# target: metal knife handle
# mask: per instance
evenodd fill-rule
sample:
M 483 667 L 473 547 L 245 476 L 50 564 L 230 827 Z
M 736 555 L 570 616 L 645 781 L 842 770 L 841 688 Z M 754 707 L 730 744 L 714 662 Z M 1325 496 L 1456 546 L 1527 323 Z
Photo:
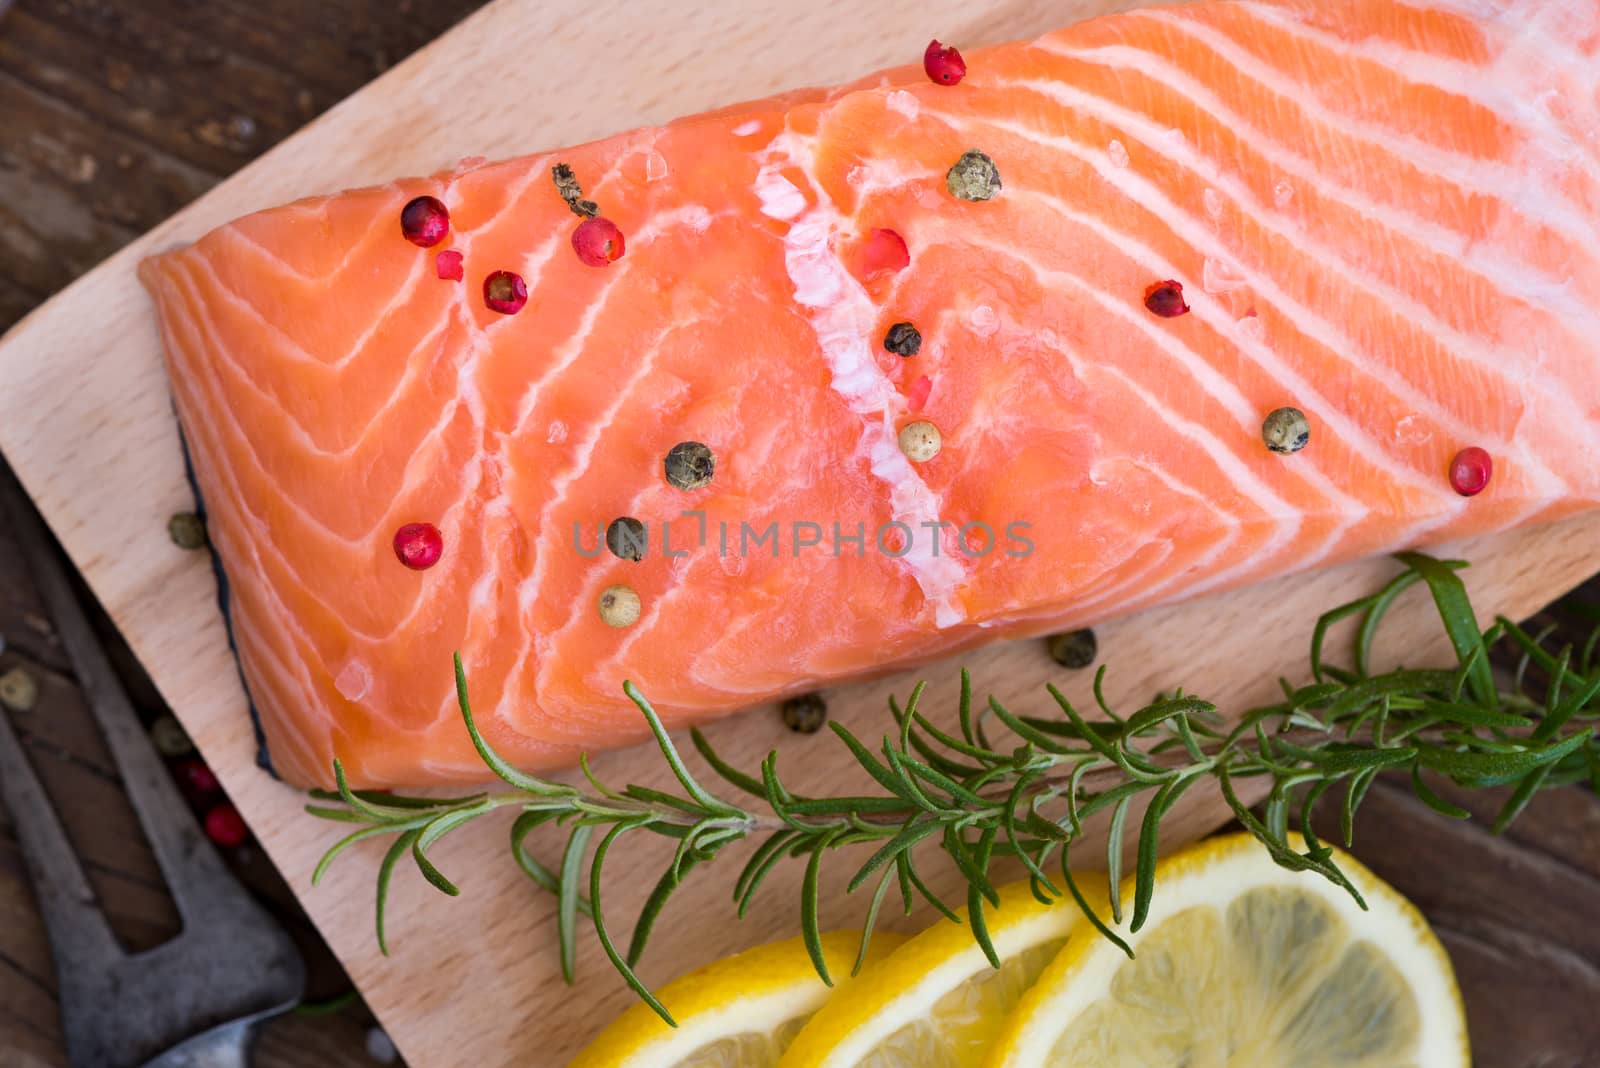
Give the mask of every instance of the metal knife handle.
M 6 715 L 0 712 L 0 795 L 14 820 L 23 856 L 35 889 L 37 903 L 46 924 L 59 977 L 65 977 L 107 967 L 122 955 L 122 950 L 99 907 L 86 874 Z
M 232 884 L 231 876 L 200 833 L 193 816 L 154 749 L 74 593 L 66 571 L 57 556 L 52 539 L 12 479 L 0 477 L 0 497 L 36 587 L 55 625 L 89 706 L 93 709 L 176 905 L 187 922 L 218 887 Z
M 224 1025 L 196 1036 L 147 1063 L 143 1068 L 249 1068 L 251 1048 L 258 1020 L 247 1019 Z

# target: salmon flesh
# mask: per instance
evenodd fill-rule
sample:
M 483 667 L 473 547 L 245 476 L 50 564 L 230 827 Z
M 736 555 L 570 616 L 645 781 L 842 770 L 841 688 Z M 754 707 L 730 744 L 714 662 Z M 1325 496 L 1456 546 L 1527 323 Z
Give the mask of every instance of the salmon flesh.
M 177 411 L 228 592 L 230 630 L 277 772 L 290 783 L 329 785 L 335 755 L 361 788 L 481 780 L 485 776 L 455 709 L 451 654 L 461 652 L 486 739 L 519 767 L 548 770 L 646 736 L 622 683 L 633 680 L 672 728 L 993 640 L 1077 627 L 1138 608 L 1353 558 L 1557 517 L 1600 501 L 1600 1 L 1290 0 L 1195 3 L 1099 19 L 1036 40 L 968 52 L 960 85 L 937 84 L 914 65 L 839 89 L 798 92 L 550 153 L 305 200 L 243 218 L 141 266 L 159 313 Z M 622 235 L 621 257 L 596 267 L 576 254 L 583 199 Z M 427 194 L 448 208 L 449 236 L 427 249 L 402 236 L 401 208 Z M 395 531 L 412 522 L 437 526 L 443 555 L 422 571 L 396 560 Z M 1451 486 L 1452 458 L 1471 446 L 1493 461 L 1488 488 L 1469 498 Z M 484 280 L 502 270 L 523 278 L 527 301 L 514 315 L 490 309 Z M 1268 449 L 1262 422 L 1280 407 L 1277 445 Z M 566 166 L 580 195 L 551 178 Z

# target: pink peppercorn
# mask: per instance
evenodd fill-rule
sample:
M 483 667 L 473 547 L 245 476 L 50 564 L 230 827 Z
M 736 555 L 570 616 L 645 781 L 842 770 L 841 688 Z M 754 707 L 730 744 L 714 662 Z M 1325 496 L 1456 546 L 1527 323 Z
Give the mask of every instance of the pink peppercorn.
M 443 240 L 450 230 L 449 214 L 444 204 L 434 197 L 425 195 L 414 198 L 403 207 L 400 218 L 402 234 L 410 242 L 424 248 L 432 247 Z
M 1475 446 L 1462 449 L 1452 460 L 1449 469 L 1450 484 L 1457 493 L 1465 497 L 1475 496 L 1486 488 L 1492 476 L 1493 466 L 1492 458 L 1486 450 Z
M 934 83 L 952 86 L 958 84 L 964 77 L 967 69 L 963 58 L 958 50 L 951 46 L 945 46 L 935 39 L 928 45 L 924 55 L 924 71 Z
M 486 277 L 483 286 L 484 302 L 489 309 L 498 313 L 509 315 L 515 314 L 523 308 L 529 298 L 526 284 L 522 277 L 514 272 L 501 270 L 492 273 Z
M 412 570 L 425 570 L 435 565 L 442 556 L 443 546 L 442 533 L 431 523 L 408 523 L 398 528 L 393 541 L 394 552 L 401 563 Z
M 862 264 L 863 274 L 868 277 L 883 272 L 899 272 L 910 265 L 910 257 L 908 247 L 903 237 L 895 229 L 873 228 L 862 250 Z
M 620 258 L 625 252 L 625 240 L 622 232 L 612 221 L 600 216 L 587 219 L 576 227 L 571 238 L 573 247 L 580 260 L 589 266 L 604 267 Z
M 932 383 L 928 375 L 921 375 L 912 385 L 907 392 L 906 399 L 908 410 L 913 413 L 918 413 L 923 409 L 931 393 Z
M 196 798 L 202 798 L 220 790 L 220 785 L 215 775 L 205 763 L 197 758 L 189 758 L 179 762 L 173 769 L 181 785 L 187 793 Z
M 249 838 L 248 828 L 234 805 L 228 802 L 222 802 L 209 810 L 204 817 L 204 825 L 207 836 L 218 846 L 224 848 L 236 848 L 244 844 Z
M 1184 300 L 1182 283 L 1172 280 L 1168 280 L 1151 285 L 1145 293 L 1145 305 L 1152 314 L 1165 318 L 1174 318 L 1188 313 L 1191 309 Z

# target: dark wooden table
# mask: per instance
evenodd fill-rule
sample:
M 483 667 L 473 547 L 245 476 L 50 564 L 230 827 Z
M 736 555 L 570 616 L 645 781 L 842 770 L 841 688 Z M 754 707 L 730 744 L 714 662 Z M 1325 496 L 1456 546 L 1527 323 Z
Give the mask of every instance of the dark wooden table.
M 12 7 L 0 0 L 0 332 L 69 282 L 478 7 L 483 0 L 22 0 Z M 34 711 L 9 713 L 58 806 L 119 935 L 133 950 L 158 944 L 177 931 L 178 920 L 82 700 L 4 529 L 0 529 L 0 673 L 21 666 L 39 681 L 40 697 Z M 57 1068 L 65 1064 L 48 949 L 7 815 L 0 810 L 0 1068 Z M 264 1067 L 366 1064 L 370 1015 L 358 1004 L 327 1016 L 285 1018 L 268 1027 L 256 1062 Z M 295 933 L 312 965 L 312 998 L 337 998 L 350 985 L 260 851 L 247 847 L 230 857 L 236 869 Z M 162 704 L 125 652 L 120 658 L 138 687 L 138 702 L 153 720 Z
M 0 25 L 0 331 L 71 280 L 478 6 L 478 0 L 19 0 Z M 1421 906 L 1449 948 L 1465 993 L 1478 1064 L 1487 1068 L 1575 1068 L 1600 1063 L 1600 927 L 1590 915 L 1600 903 L 1600 799 L 1573 788 L 1542 797 L 1506 837 L 1493 837 L 1482 819 L 1459 824 L 1436 816 L 1396 781 L 1377 786 L 1359 824 L 1357 855 Z M 29 753 L 51 790 L 118 932 L 132 949 L 158 944 L 177 930 L 177 919 L 52 632 L 4 529 L 0 529 L 0 673 L 20 666 L 39 682 L 34 711 L 11 713 Z M 48 951 L 8 817 L 0 811 L 0 1068 L 59 1068 L 65 1064 Z M 366 1064 L 370 1018 L 358 1003 L 323 1016 L 289 1016 L 269 1026 L 257 1057 L 263 1068 Z M 271 867 L 248 845 L 231 856 L 235 868 L 295 933 L 312 965 L 312 998 L 336 998 L 349 985 Z M 153 719 L 163 707 L 125 650 L 118 656 L 145 712 Z M 1493 813 L 1496 798 L 1454 796 L 1480 816 Z M 1600 605 L 1600 586 L 1592 583 L 1582 600 Z

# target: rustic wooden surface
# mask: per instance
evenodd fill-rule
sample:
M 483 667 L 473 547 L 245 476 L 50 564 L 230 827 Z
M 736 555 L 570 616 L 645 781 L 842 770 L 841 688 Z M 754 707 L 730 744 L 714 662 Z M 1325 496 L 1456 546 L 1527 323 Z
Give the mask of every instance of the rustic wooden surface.
M 469 3 L 367 3 L 24 0 L 0 27 L 0 250 L 0 323 L 6 323 L 473 6 Z M 500 5 L 515 16 L 477 22 L 316 127 L 294 149 L 251 171 L 141 246 L 182 240 L 242 210 L 334 185 L 430 168 L 463 155 L 531 150 L 805 81 L 836 79 L 917 50 L 930 26 L 959 41 L 1011 36 L 1066 21 L 1078 3 L 886 3 L 840 40 L 826 5 L 771 6 L 773 18 L 739 17 L 736 2 L 706 5 L 692 33 L 662 29 L 638 80 L 611 86 L 571 111 L 538 88 L 575 75 L 598 34 L 639 35 L 637 20 L 603 18 L 607 4 Z M 6 343 L 1 361 L 12 396 L 0 399 L 0 440 L 76 559 L 200 742 L 298 894 L 329 832 L 298 815 L 295 797 L 255 773 L 204 564 L 167 546 L 161 524 L 185 499 L 149 319 L 124 254 Z M 1593 1002 L 1600 956 L 1585 909 L 1600 877 L 1600 806 L 1574 790 L 1544 800 L 1505 840 L 1422 812 L 1398 790 L 1379 790 L 1363 823 L 1360 854 L 1430 911 L 1462 971 L 1480 1064 L 1556 1068 L 1585 1063 L 1600 1040 Z M 508 870 L 497 825 L 447 845 L 440 858 L 467 886 L 464 900 L 447 903 L 408 875 L 396 881 L 396 958 L 379 961 L 368 929 L 372 854 L 358 855 L 306 903 L 416 1065 L 555 1063 L 629 998 L 588 943 L 580 963 L 585 1023 L 575 1024 L 554 974 L 549 906 Z M 1179 682 L 1226 701 L 1261 695 L 1257 682 L 1300 666 L 1310 613 L 1374 582 L 1379 564 L 1161 612 L 1102 630 L 1106 659 L 1124 667 L 1115 689 L 1133 698 Z M 115 815 L 114 778 L 80 714 L 16 717 L 131 945 L 156 942 L 174 923 L 126 812 Z M 47 956 L 8 829 L 0 822 L 0 1064 L 60 1065 Z M 1592 519 L 1472 548 L 1480 606 L 1526 614 L 1600 565 L 1600 537 Z M 648 959 L 644 974 L 656 982 L 707 957 L 790 928 L 792 879 L 776 878 L 751 923 L 727 925 L 720 890 L 679 901 Z M 46 698 L 70 709 L 76 697 L 22 576 L 1 571 L 0 630 L 13 642 L 5 663 L 28 661 L 46 682 Z M 264 1064 L 361 1063 L 361 1021 L 347 1017 L 277 1024 L 262 1053 Z M 798 765 L 829 743 L 787 737 L 769 714 L 757 713 L 714 734 L 743 763 L 777 741 Z M 997 649 L 977 658 L 976 671 L 1019 699 L 1053 672 L 1034 646 Z M 835 696 L 834 706 L 852 725 L 878 728 L 882 697 L 900 678 Z M 601 761 L 602 775 L 656 780 L 651 755 L 631 752 Z M 631 908 L 652 853 L 620 858 L 619 909 Z M 524 110 L 507 117 L 483 77 L 492 68 L 515 76 Z M 1426 607 L 1414 602 L 1396 629 L 1411 661 L 1442 650 L 1438 641 L 1408 638 Z M 1191 812 L 1189 834 L 1216 824 L 1215 806 Z M 1251 678 L 1240 676 L 1227 649 L 1250 651 Z M 838 42 L 795 55 L 792 41 Z M 730 42 L 708 54 L 699 39 Z M 948 685 L 949 668 L 927 672 Z

